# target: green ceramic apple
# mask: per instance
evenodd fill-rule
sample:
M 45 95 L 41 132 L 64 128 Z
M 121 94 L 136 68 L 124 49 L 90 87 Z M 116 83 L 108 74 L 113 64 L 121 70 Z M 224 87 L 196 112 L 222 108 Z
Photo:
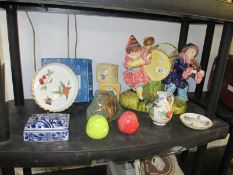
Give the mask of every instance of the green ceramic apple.
M 101 139 L 105 138 L 108 134 L 109 130 L 109 125 L 106 118 L 102 115 L 95 115 L 91 116 L 88 120 L 86 127 L 86 132 L 89 137 L 93 139 Z

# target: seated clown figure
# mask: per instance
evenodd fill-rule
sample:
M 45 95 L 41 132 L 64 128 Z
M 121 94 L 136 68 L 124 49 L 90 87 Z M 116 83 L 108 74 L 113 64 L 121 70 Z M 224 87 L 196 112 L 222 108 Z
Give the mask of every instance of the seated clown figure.
M 144 72 L 143 67 L 143 65 L 151 63 L 150 62 L 151 55 L 149 52 L 150 47 L 146 46 L 141 46 L 133 35 L 131 35 L 127 44 L 126 49 L 126 53 L 125 57 L 124 66 L 126 70 L 123 74 L 123 78 L 125 83 L 131 87 L 136 92 L 139 99 L 143 100 L 142 91 L 143 93 L 143 87 L 149 83 L 151 81 L 148 75 Z M 154 43 L 150 40 L 150 45 Z M 151 36 L 149 39 L 152 40 L 152 38 L 154 42 L 154 40 Z
M 173 64 L 173 67 L 170 72 L 168 76 L 162 81 L 165 85 L 165 90 L 170 92 L 173 93 L 177 90 L 177 97 L 181 99 L 181 100 L 188 101 L 187 95 L 188 89 L 188 84 L 187 79 L 191 77 L 195 80 L 196 84 L 199 84 L 202 80 L 205 74 L 203 70 L 202 71 L 200 66 L 195 59 L 199 52 L 199 50 L 197 46 L 191 43 L 189 43 L 184 47 L 179 55 L 175 60 Z

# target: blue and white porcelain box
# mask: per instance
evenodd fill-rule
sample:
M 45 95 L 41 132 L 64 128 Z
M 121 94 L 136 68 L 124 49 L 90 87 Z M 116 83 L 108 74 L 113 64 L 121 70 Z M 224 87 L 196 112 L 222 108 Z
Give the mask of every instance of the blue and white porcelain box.
M 78 95 L 75 101 L 76 102 L 91 102 L 93 98 L 93 85 L 92 66 L 92 61 L 91 59 L 81 58 L 42 58 L 41 60 L 41 64 L 42 66 L 50 63 L 62 63 L 70 67 L 74 72 L 78 80 L 79 84 Z
M 67 141 L 69 137 L 69 114 L 53 113 L 46 113 L 44 114 L 32 114 L 32 115 L 27 122 L 24 129 L 24 141 L 35 142 L 40 142 L 61 141 Z

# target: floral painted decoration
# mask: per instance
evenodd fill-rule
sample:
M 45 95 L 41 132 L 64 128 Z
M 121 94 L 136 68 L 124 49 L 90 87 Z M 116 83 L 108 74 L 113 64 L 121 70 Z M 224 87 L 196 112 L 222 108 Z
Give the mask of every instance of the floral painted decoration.
M 70 80 L 68 80 L 67 85 L 66 87 L 63 82 L 60 81 L 60 85 L 58 90 L 53 92 L 54 93 L 56 93 L 60 95 L 61 96 L 62 95 L 66 96 L 66 99 L 68 99 L 68 97 L 71 87 L 69 87 L 70 83 Z
M 53 75 L 54 71 L 52 71 L 49 69 L 47 69 L 47 71 L 46 75 L 41 75 L 43 76 L 39 79 L 39 83 L 42 85 L 41 90 L 45 90 L 46 92 L 47 88 L 47 85 L 51 83 L 52 83 L 52 79 L 51 76 Z
M 77 97 L 78 92 L 79 88 L 79 83 L 77 78 L 75 74 L 71 68 L 63 64 L 59 63 L 51 63 L 46 65 L 45 65 L 39 69 L 33 78 L 32 83 L 32 95 L 35 101 L 39 106 L 45 110 L 52 112 L 58 112 L 63 111 L 70 107 L 73 103 Z
M 32 114 L 28 120 L 25 126 L 23 134 L 24 136 L 24 141 L 35 142 L 41 142 L 62 141 L 67 141 L 69 138 L 69 120 L 70 116 L 69 114 L 55 113 L 47 113 L 43 114 Z
M 47 96 L 45 100 L 44 98 L 45 103 L 49 105 L 53 104 L 52 103 L 52 99 L 51 98 Z

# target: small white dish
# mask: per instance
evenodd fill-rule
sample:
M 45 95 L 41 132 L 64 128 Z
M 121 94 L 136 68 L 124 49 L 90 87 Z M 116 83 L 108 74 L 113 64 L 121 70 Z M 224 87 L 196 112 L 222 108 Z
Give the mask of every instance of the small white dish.
M 198 130 L 204 130 L 210 128 L 213 124 L 213 122 L 208 118 L 202 115 L 194 113 L 185 113 L 181 115 L 180 114 L 180 118 L 183 124 L 190 128 Z
M 42 108 L 51 112 L 58 112 L 63 111 L 71 106 L 75 100 L 77 96 L 78 92 L 78 82 L 77 78 L 72 70 L 67 66 L 63 64 L 59 63 L 51 63 L 44 66 L 38 70 L 33 79 L 32 84 L 32 94 L 36 103 Z

